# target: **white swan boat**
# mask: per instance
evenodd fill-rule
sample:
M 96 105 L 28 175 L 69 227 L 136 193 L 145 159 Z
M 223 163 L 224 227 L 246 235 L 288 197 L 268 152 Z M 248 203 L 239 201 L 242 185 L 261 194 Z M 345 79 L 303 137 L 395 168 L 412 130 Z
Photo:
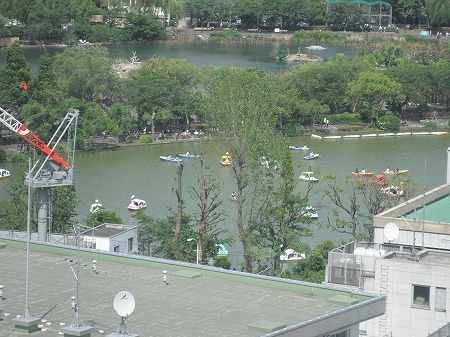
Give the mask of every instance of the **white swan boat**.
M 128 204 L 128 209 L 131 210 L 138 210 L 143 209 L 147 207 L 146 201 L 145 201 L 141 199 L 135 198 L 134 194 L 131 198 L 131 201 L 129 205 Z

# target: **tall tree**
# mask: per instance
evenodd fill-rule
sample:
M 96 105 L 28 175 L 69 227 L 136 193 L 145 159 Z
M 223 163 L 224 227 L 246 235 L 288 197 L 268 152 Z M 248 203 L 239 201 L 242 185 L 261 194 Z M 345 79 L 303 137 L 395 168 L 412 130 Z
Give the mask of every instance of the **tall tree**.
M 17 112 L 19 106 L 25 103 L 30 98 L 27 89 L 29 80 L 31 79 L 31 65 L 27 62 L 22 48 L 17 41 L 6 49 L 6 62 L 4 67 L 0 69 L 0 103 L 3 108 L 11 109 Z M 26 83 L 26 87 L 22 85 Z
M 199 251 L 199 260 L 202 264 L 205 260 L 205 253 L 207 246 L 205 241 L 207 233 L 211 238 L 217 238 L 217 236 L 223 232 L 218 226 L 223 219 L 223 213 L 218 210 L 224 201 L 220 197 L 219 184 L 216 179 L 212 178 L 205 167 L 202 155 L 199 159 L 200 163 L 199 167 L 199 171 L 200 176 L 198 180 L 198 186 L 191 186 L 189 190 L 192 199 L 196 202 L 198 210 L 193 214 L 193 218 L 196 223 L 196 229 Z
M 236 189 L 238 198 L 237 213 L 237 224 L 239 236 L 244 248 L 245 270 L 251 272 L 253 268 L 251 237 L 256 225 L 255 214 L 252 210 L 253 201 L 259 194 L 259 188 L 262 187 L 263 178 L 260 173 L 261 161 L 261 156 L 274 156 L 271 147 L 276 123 L 274 91 L 266 77 L 259 69 L 240 69 L 224 67 L 219 69 L 208 84 L 207 91 L 206 111 L 208 111 L 208 118 L 214 127 L 224 132 L 226 136 L 224 144 L 231 154 L 233 176 L 236 183 Z
M 450 4 L 450 0 L 425 0 L 425 6 L 427 17 L 429 21 L 432 26 L 438 27 L 450 24 L 450 10 L 449 12 Z

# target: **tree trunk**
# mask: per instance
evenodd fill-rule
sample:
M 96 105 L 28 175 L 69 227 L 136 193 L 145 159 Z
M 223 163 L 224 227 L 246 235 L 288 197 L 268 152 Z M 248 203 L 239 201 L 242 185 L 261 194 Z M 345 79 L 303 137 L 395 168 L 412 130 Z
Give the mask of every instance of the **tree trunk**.
M 183 165 L 181 161 L 178 164 L 177 173 L 178 187 L 176 192 L 178 208 L 177 215 L 175 231 L 173 240 L 175 243 L 178 239 L 179 235 L 181 231 L 182 219 L 183 202 L 182 195 L 182 183 Z

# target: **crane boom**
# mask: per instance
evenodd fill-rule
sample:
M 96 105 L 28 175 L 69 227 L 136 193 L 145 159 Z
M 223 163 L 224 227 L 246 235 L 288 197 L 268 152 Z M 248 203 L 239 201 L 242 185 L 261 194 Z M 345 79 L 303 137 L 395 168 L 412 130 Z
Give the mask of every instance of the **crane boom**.
M 16 118 L 0 107 L 0 121 L 11 130 L 23 139 L 33 146 L 40 150 L 50 158 L 59 164 L 67 168 L 70 168 L 70 165 L 64 160 L 37 136 L 23 124 L 16 119 Z

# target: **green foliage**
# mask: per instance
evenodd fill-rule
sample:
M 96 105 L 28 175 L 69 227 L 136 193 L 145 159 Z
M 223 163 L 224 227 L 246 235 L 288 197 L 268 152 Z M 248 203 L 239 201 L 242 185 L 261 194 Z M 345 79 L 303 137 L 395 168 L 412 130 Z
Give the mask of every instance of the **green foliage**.
M 305 131 L 304 127 L 299 123 L 297 123 L 292 122 L 284 125 L 284 127 L 283 132 L 286 137 L 293 137 L 303 135 Z
M 338 114 L 332 114 L 324 116 L 325 117 L 329 120 L 329 125 L 343 124 L 360 123 L 361 121 L 361 117 L 359 114 L 351 113 L 342 113 Z
M 118 224 L 123 224 L 123 220 L 122 219 L 116 212 L 102 208 L 101 208 L 96 212 L 92 213 L 88 213 L 88 214 L 85 220 L 85 224 L 90 227 L 94 227 L 105 223 Z
M 363 126 L 357 125 L 343 125 L 338 127 L 338 131 L 345 132 L 356 132 L 361 131 L 365 128 Z
M 377 121 L 377 127 L 382 130 L 387 131 L 397 131 L 400 129 L 400 125 L 401 121 L 398 117 L 391 115 L 386 115 L 379 117 Z
M 306 255 L 306 259 L 301 260 L 294 266 L 293 271 L 293 277 L 300 280 L 310 282 L 316 283 L 320 283 L 324 282 L 325 278 L 325 270 L 328 260 L 328 252 L 334 248 L 334 244 L 331 240 L 327 240 L 316 246 L 311 252 L 312 253 Z
M 0 162 L 5 162 L 7 161 L 7 157 L 6 152 L 2 149 L 0 149 Z
M 225 269 L 230 269 L 231 265 L 231 263 L 227 257 L 223 256 L 218 256 L 214 261 L 214 266 L 217 267 Z
M 210 33 L 210 38 L 213 40 L 239 40 L 241 37 L 240 33 L 238 31 L 234 30 L 223 30 L 219 31 L 214 31 Z
M 424 126 L 424 127 L 429 128 L 433 130 L 439 129 L 438 128 L 438 123 L 435 121 L 430 120 L 432 121 L 427 121 Z
M 399 60 L 403 55 L 403 48 L 397 44 L 390 43 L 388 44 L 383 44 L 380 48 L 376 50 L 373 54 L 378 65 L 382 65 L 386 67 L 394 66 L 398 64 Z
M 140 138 L 140 142 L 144 144 L 148 144 L 152 142 L 152 140 L 151 135 L 141 135 Z
M 284 49 L 280 49 L 277 53 L 277 60 L 282 61 L 286 59 L 289 54 L 288 50 Z
M 75 185 L 71 185 L 67 186 L 63 186 L 52 189 L 52 216 L 51 233 L 67 233 L 72 227 L 72 225 L 76 222 L 75 218 L 77 214 L 76 209 L 78 205 L 78 201 L 76 197 Z
M 328 43 L 333 42 L 345 40 L 345 37 L 339 36 L 335 34 L 328 32 L 323 31 L 319 31 L 313 30 L 315 31 L 297 31 L 292 35 L 291 40 L 292 42 L 296 43 L 300 43 L 305 41 L 324 42 Z
M 163 25 L 158 21 L 154 15 L 130 12 L 126 17 L 127 32 L 129 32 L 131 40 L 136 40 L 140 41 L 145 40 L 154 40 L 161 39 L 165 38 L 165 33 Z

